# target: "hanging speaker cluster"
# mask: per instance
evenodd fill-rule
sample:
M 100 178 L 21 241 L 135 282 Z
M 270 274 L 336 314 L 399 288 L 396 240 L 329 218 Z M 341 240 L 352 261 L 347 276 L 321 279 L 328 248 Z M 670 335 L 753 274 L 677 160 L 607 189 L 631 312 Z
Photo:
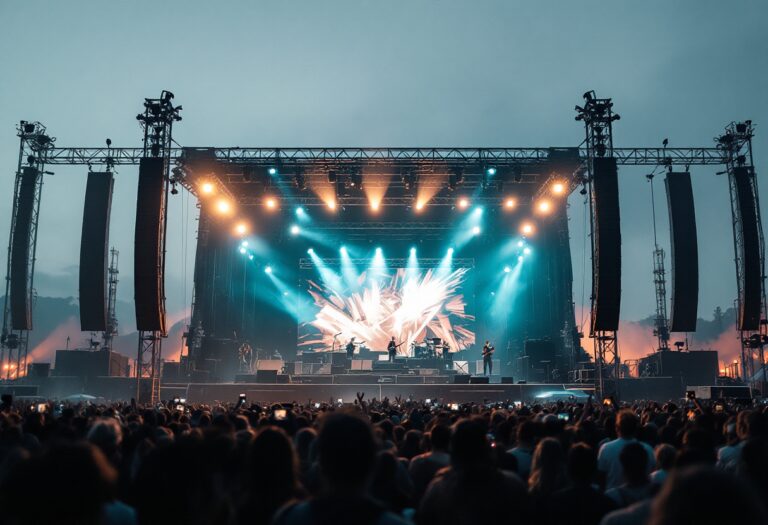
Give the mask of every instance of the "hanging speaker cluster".
M 592 199 L 594 222 L 593 293 L 592 310 L 592 332 L 618 330 L 619 325 L 621 290 L 621 242 L 617 168 L 616 159 L 611 156 L 593 159 L 593 186 Z
M 669 172 L 665 179 L 670 227 L 672 271 L 671 276 L 671 307 L 669 332 L 692 332 L 696 330 L 699 283 L 698 249 L 695 212 L 690 172 Z
M 106 331 L 108 320 L 107 263 L 109 240 L 109 228 L 114 179 L 112 172 L 89 172 L 87 180 L 81 237 L 79 277 L 79 290 L 80 322 L 82 331 Z

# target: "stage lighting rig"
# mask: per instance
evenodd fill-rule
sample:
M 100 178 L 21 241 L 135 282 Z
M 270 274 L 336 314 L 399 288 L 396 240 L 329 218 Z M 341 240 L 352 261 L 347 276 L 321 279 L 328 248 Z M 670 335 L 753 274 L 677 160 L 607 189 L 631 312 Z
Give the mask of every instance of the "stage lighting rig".
M 304 173 L 302 168 L 297 168 L 294 177 L 294 186 L 300 191 L 305 191 L 307 187 L 306 180 Z
M 453 168 L 450 173 L 448 180 L 448 189 L 453 192 L 458 187 L 463 184 L 464 180 L 464 174 L 462 169 L 458 168 Z
M 363 178 L 361 172 L 356 169 L 350 173 L 348 178 L 349 182 L 349 187 L 357 189 L 362 189 L 362 182 Z

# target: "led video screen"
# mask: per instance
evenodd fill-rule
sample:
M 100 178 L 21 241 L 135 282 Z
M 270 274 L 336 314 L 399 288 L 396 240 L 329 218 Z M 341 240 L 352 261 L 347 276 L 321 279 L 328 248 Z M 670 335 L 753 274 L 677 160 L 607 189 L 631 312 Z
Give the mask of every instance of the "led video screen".
M 302 282 L 310 299 L 312 312 L 298 325 L 299 348 L 317 351 L 342 350 L 352 337 L 372 351 L 384 351 L 393 335 L 398 345 L 398 355 L 412 355 L 425 341 L 439 338 L 447 351 L 453 352 L 467 349 L 475 345 L 474 286 L 472 268 L 450 268 L 412 269 L 401 268 L 383 270 L 369 269 L 361 273 L 344 272 L 340 275 L 328 269 L 303 271 Z

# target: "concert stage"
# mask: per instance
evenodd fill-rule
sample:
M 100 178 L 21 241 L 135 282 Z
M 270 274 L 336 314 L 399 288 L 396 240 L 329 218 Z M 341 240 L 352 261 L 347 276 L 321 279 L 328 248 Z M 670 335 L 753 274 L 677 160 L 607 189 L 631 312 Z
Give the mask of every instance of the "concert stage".
M 659 349 L 666 349 L 668 332 L 695 332 L 698 306 L 698 263 L 690 166 L 722 165 L 728 175 L 739 279 L 739 319 L 744 377 L 751 377 L 763 357 L 762 233 L 751 149 L 752 121 L 730 123 L 714 146 L 690 148 L 613 147 L 613 102 L 587 91 L 575 117 L 585 125 L 586 139 L 581 146 L 520 148 L 176 147 L 171 128 L 182 118 L 172 92 L 162 91 L 160 98 L 146 98 L 139 119 L 145 134 L 142 148 L 59 147 L 40 122 L 19 122 L 20 155 L 16 173 L 2 337 L 0 341 L 0 371 L 9 382 L 27 374 L 29 334 L 32 328 L 34 254 L 43 176 L 50 165 L 102 166 L 104 171 L 88 170 L 81 242 L 79 307 L 81 331 L 102 334 L 103 348 L 111 351 L 116 329 L 117 267 L 107 267 L 112 190 L 117 166 L 138 165 L 133 281 L 138 346 L 133 373 L 149 385 L 138 398 L 155 403 L 160 397 L 160 385 L 186 385 L 190 398 L 224 395 L 245 387 L 234 383 L 237 375 L 259 373 L 257 362 L 280 361 L 289 376 L 330 375 L 346 383 L 357 370 L 334 362 L 307 362 L 307 355 L 333 354 L 351 344 L 357 361 L 366 353 L 383 353 L 393 337 L 400 357 L 430 358 L 445 353 L 470 364 L 479 360 L 485 340 L 495 345 L 500 375 L 549 384 L 588 377 L 602 396 L 614 378 L 624 375 L 618 348 L 622 265 L 618 166 L 665 166 L 672 235 L 672 315 L 667 320 L 664 281 L 657 281 Z M 172 331 L 165 312 L 165 265 L 168 201 L 182 189 L 192 194 L 199 209 L 190 319 L 184 319 L 180 361 L 164 364 L 163 341 Z M 588 200 L 593 271 L 589 333 L 576 324 L 567 197 L 576 189 Z M 434 384 L 371 383 L 361 383 L 380 395 L 388 388 L 406 395 L 411 388 L 432 395 L 535 395 L 532 387 Z M 678 398 L 681 380 L 658 377 L 628 380 L 623 398 Z M 255 392 L 332 395 L 339 389 L 343 398 L 359 384 L 322 384 L 315 380 L 258 387 Z M 79 392 L 115 392 L 91 376 Z M 592 337 L 594 355 L 587 352 L 586 336 Z M 134 397 L 127 385 L 118 398 Z M 671 373 L 648 363 L 655 373 Z M 175 365 L 176 374 L 160 377 Z M 49 379 L 67 385 L 67 377 Z

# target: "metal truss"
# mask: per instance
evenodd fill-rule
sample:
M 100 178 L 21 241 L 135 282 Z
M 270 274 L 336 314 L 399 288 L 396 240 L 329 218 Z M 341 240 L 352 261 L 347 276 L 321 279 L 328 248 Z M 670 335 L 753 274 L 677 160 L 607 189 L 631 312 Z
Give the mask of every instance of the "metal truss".
M 357 222 L 349 222 L 339 221 L 341 222 L 319 223 L 312 226 L 313 231 L 355 230 L 421 230 L 453 230 L 455 226 L 445 221 L 441 222 L 379 222 L 375 221 L 367 222 L 363 221 Z
M 585 161 L 588 157 L 587 148 L 378 148 L 214 148 L 199 148 L 211 151 L 217 160 L 231 163 L 256 165 L 295 164 L 334 165 L 348 163 L 403 165 L 453 164 L 460 165 L 473 165 L 492 164 L 496 166 L 516 166 L 522 164 L 543 164 L 553 160 L 552 151 L 578 151 L 578 159 Z M 662 148 L 633 147 L 629 148 L 612 148 L 619 165 L 640 165 L 644 166 L 673 165 L 687 166 L 696 165 L 724 165 L 727 159 L 722 150 L 714 147 Z M 55 147 L 47 150 L 43 160 L 49 165 L 137 165 L 142 157 L 143 147 L 116 148 L 98 147 Z M 170 148 L 171 159 L 182 162 L 185 148 Z
M 419 268 L 438 268 L 445 260 L 441 258 L 418 258 Z M 453 258 L 451 264 L 452 267 L 461 268 L 473 268 L 475 263 L 475 258 Z M 408 258 L 385 258 L 384 262 L 386 266 L 394 268 L 406 268 L 408 265 Z M 339 258 L 321 258 L 323 265 L 329 267 L 339 267 L 348 262 Z M 350 258 L 349 261 L 352 265 L 360 267 L 368 267 L 371 263 L 371 258 Z M 299 262 L 300 269 L 313 269 L 317 267 L 312 258 L 301 258 Z
M 613 110 L 612 99 L 597 99 L 593 90 L 584 94 L 585 103 L 583 107 L 576 106 L 577 115 L 576 119 L 584 122 L 586 136 L 585 140 L 587 156 L 586 162 L 587 180 L 587 190 L 589 194 L 590 212 L 590 231 L 593 285 L 591 300 L 591 321 L 590 335 L 594 343 L 594 355 L 596 370 L 595 384 L 596 396 L 601 398 L 607 395 L 619 396 L 620 360 L 616 330 L 595 330 L 594 323 L 596 312 L 597 289 L 594 278 L 598 270 L 597 248 L 595 244 L 595 196 L 592 182 L 594 175 L 594 158 L 611 157 L 615 155 L 612 132 L 612 123 L 620 118 Z M 605 383 L 612 378 L 613 382 L 612 388 Z
M 162 338 L 167 336 L 165 325 L 165 296 L 164 283 L 168 196 L 171 179 L 170 168 L 172 157 L 172 128 L 174 122 L 181 120 L 179 113 L 181 106 L 176 107 L 172 104 L 173 94 L 168 91 L 163 91 L 158 99 L 145 99 L 144 112 L 136 116 L 144 131 L 143 147 L 141 151 L 141 158 L 163 158 L 164 193 L 161 199 L 159 228 L 161 237 L 160 242 L 161 249 L 159 267 L 161 294 L 161 330 L 151 331 L 139 331 L 136 371 L 137 381 L 137 401 L 148 401 L 153 404 L 158 403 L 160 395 L 160 373 L 162 358 Z M 148 398 L 144 396 L 141 388 L 143 375 L 148 375 L 150 387 Z M 115 165 L 114 161 L 109 165 Z
M 36 246 L 40 206 L 45 168 L 45 159 L 47 151 L 53 147 L 56 139 L 48 135 L 45 127 L 37 122 L 21 121 L 17 127 L 17 135 L 20 140 L 18 161 L 14 189 L 14 196 L 7 257 L 6 286 L 3 313 L 2 334 L 0 338 L 0 378 L 11 379 L 26 375 L 29 329 L 14 329 L 10 301 L 11 267 L 17 216 L 19 209 L 20 187 L 26 170 L 31 170 L 35 177 L 34 198 L 30 222 L 29 239 L 26 244 L 28 252 L 25 256 L 27 263 L 25 277 L 27 281 L 28 304 L 32 306 L 35 295 L 34 286 L 34 271 L 36 259 Z
M 761 280 L 760 285 L 761 312 L 759 329 L 755 331 L 740 330 L 739 335 L 741 346 L 741 370 L 743 380 L 754 385 L 756 373 L 760 372 L 762 378 L 758 382 L 763 390 L 768 384 L 768 380 L 765 364 L 764 347 L 768 340 L 768 318 L 765 282 L 765 243 L 760 212 L 759 193 L 754 168 L 752 148 L 752 139 L 754 132 L 751 121 L 733 123 L 727 126 L 724 134 L 716 138 L 717 145 L 727 159 L 726 170 L 728 177 L 734 241 L 737 288 L 737 311 L 741 312 L 745 296 L 744 282 L 743 239 L 741 233 L 743 228 L 736 186 L 735 169 L 744 167 L 752 174 L 749 178 L 751 184 L 757 221 Z M 740 317 L 736 324 L 742 323 Z

